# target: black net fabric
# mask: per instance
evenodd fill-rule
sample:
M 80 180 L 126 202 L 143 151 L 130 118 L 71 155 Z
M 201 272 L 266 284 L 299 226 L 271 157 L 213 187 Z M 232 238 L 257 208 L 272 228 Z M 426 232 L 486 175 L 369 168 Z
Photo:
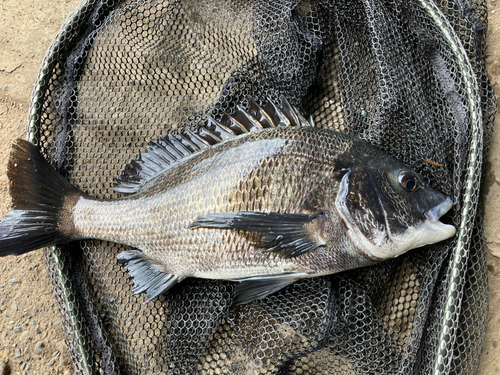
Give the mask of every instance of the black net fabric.
M 109 242 L 85 241 L 45 251 L 76 374 L 91 374 L 470 374 L 477 369 L 487 324 L 487 279 L 478 199 L 483 157 L 487 150 L 495 111 L 494 95 L 483 64 L 487 18 L 486 1 L 444 0 L 245 1 L 89 0 L 82 3 L 61 30 L 44 61 L 34 94 L 30 116 L 30 136 L 51 162 L 79 188 L 96 198 L 116 198 L 112 179 L 149 144 L 172 129 L 193 128 L 205 124 L 209 115 L 219 120 L 224 112 L 233 113 L 238 105 L 246 107 L 251 99 L 261 103 L 284 96 L 306 116 L 312 115 L 316 126 L 354 134 L 372 143 L 416 169 L 430 184 L 453 198 L 454 208 L 447 216 L 459 230 L 454 239 L 417 250 L 378 265 L 325 277 L 303 280 L 267 298 L 244 305 L 232 306 L 234 282 L 188 279 L 148 304 L 144 295 L 133 296 L 131 279 L 115 257 L 126 247 Z

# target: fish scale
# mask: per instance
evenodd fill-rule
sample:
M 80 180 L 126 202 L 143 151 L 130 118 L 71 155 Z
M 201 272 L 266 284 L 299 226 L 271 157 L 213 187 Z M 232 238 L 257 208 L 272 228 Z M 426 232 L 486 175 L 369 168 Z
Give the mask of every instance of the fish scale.
M 80 239 L 99 239 L 124 244 L 137 249 L 124 251 L 117 256 L 134 280 L 135 293 L 146 293 L 150 300 L 188 277 L 233 280 L 241 282 L 236 289 L 235 303 L 245 303 L 268 295 L 302 278 L 320 276 L 369 265 L 401 254 L 411 249 L 446 239 L 454 235 L 456 229 L 437 220 L 451 208 L 451 200 L 426 184 L 416 172 L 364 141 L 345 134 L 313 127 L 284 99 L 280 107 L 270 102 L 262 108 L 252 101 L 248 113 L 241 108 L 232 116 L 225 114 L 220 123 L 211 118 L 196 132 L 169 134 L 151 143 L 140 157 L 128 165 L 116 180 L 116 190 L 131 195 L 113 200 L 98 200 L 84 194 L 64 180 L 29 142 L 19 141 L 14 145 L 8 171 L 15 208 L 0 222 L 0 255 L 19 254 L 50 244 Z
M 205 155 L 191 159 L 190 166 L 184 165 L 177 167 L 191 177 L 178 188 L 172 188 L 170 174 L 161 175 L 155 184 L 154 193 L 150 190 L 143 191 L 132 197 L 103 203 L 103 202 L 82 197 L 73 209 L 74 223 L 82 238 L 99 238 L 128 245 L 142 249 L 145 253 L 169 265 L 169 272 L 182 273 L 191 276 L 204 276 L 194 271 L 202 265 L 214 263 L 212 269 L 221 264 L 214 252 L 226 253 L 229 249 L 216 247 L 210 245 L 222 243 L 233 252 L 243 253 L 234 259 L 241 259 L 262 257 L 262 263 L 273 253 L 263 253 L 262 250 L 242 247 L 240 237 L 236 234 L 217 233 L 207 230 L 205 236 L 187 228 L 198 216 L 213 212 L 253 211 L 257 195 L 260 195 L 261 212 L 289 212 L 300 211 L 301 205 L 300 199 L 303 194 L 297 194 L 289 188 L 291 182 L 300 188 L 299 193 L 311 190 L 310 185 L 317 185 L 313 179 L 306 179 L 307 183 L 299 186 L 293 182 L 297 178 L 290 179 L 289 164 L 298 165 L 310 160 L 293 160 L 298 158 L 294 155 L 281 154 L 279 158 L 274 157 L 279 152 L 273 145 L 266 153 L 262 150 L 256 155 L 249 154 L 254 148 L 248 146 L 253 140 L 248 138 L 243 145 L 249 151 L 237 153 L 244 160 L 237 160 L 231 155 L 218 157 L 216 163 L 211 163 L 210 170 L 202 169 L 203 173 L 196 177 L 192 170 L 202 163 Z M 257 194 L 255 187 L 256 175 L 268 175 L 268 194 Z M 276 128 L 266 134 L 270 138 L 286 139 L 296 135 L 281 128 Z M 261 268 L 271 275 L 277 272 L 264 263 Z M 240 268 L 241 264 L 228 264 L 227 259 L 223 269 Z M 220 273 L 218 278 L 235 278 Z M 258 133 L 257 142 L 262 141 L 263 135 Z M 171 174 L 179 176 L 181 171 L 174 170 Z M 270 157 L 274 159 L 269 164 L 265 159 Z M 313 168 L 305 167 L 307 171 L 314 172 Z M 245 255 L 251 249 L 255 254 Z M 195 246 L 185 246 L 192 242 Z M 224 147 L 219 151 L 224 154 Z M 292 144 L 289 149 L 295 150 Z M 237 241 L 238 247 L 232 244 Z

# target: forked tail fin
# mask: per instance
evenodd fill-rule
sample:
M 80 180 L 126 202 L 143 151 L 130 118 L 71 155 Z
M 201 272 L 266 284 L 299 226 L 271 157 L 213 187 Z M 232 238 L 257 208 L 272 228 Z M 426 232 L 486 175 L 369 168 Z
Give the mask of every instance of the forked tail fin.
M 27 141 L 19 139 L 14 143 L 11 153 L 7 173 L 10 183 L 10 191 L 14 208 L 0 221 L 0 256 L 13 255 L 18 255 L 50 245 L 68 240 L 68 234 L 61 230 L 61 222 L 63 205 L 67 196 L 80 194 L 77 188 L 73 186 L 52 167 L 39 151 L 36 146 Z

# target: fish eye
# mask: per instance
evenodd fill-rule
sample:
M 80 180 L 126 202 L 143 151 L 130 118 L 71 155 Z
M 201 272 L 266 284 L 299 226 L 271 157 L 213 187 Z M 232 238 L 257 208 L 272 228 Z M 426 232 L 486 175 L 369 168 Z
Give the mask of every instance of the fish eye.
M 401 186 L 406 190 L 411 192 L 414 191 L 420 186 L 418 178 L 412 173 L 407 171 L 401 171 L 398 177 L 398 180 Z

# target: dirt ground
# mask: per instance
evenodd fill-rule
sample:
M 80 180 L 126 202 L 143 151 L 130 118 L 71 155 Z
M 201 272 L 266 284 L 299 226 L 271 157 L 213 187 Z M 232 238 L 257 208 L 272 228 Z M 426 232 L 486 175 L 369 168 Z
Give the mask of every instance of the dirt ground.
M 19 257 L 0 258 L 0 375 L 13 374 L 60 374 L 69 375 L 74 373 L 64 340 L 64 336 L 47 272 L 42 250 Z M 4 216 L 9 207 L 8 182 L 6 175 L 6 163 L 13 139 L 26 136 L 27 119 L 31 94 L 43 57 L 60 27 L 78 4 L 80 0 L 0 0 L 0 217 Z M 485 184 L 489 187 L 484 197 L 486 246 L 488 250 L 488 272 L 490 291 L 490 306 L 489 327 L 480 368 L 479 374 L 500 374 L 500 216 L 500 177 L 494 173 L 500 169 L 500 133 L 497 129 L 491 146 Z M 497 97 L 500 97 L 500 5 L 494 0 L 488 0 L 490 18 L 488 37 L 487 66 Z

